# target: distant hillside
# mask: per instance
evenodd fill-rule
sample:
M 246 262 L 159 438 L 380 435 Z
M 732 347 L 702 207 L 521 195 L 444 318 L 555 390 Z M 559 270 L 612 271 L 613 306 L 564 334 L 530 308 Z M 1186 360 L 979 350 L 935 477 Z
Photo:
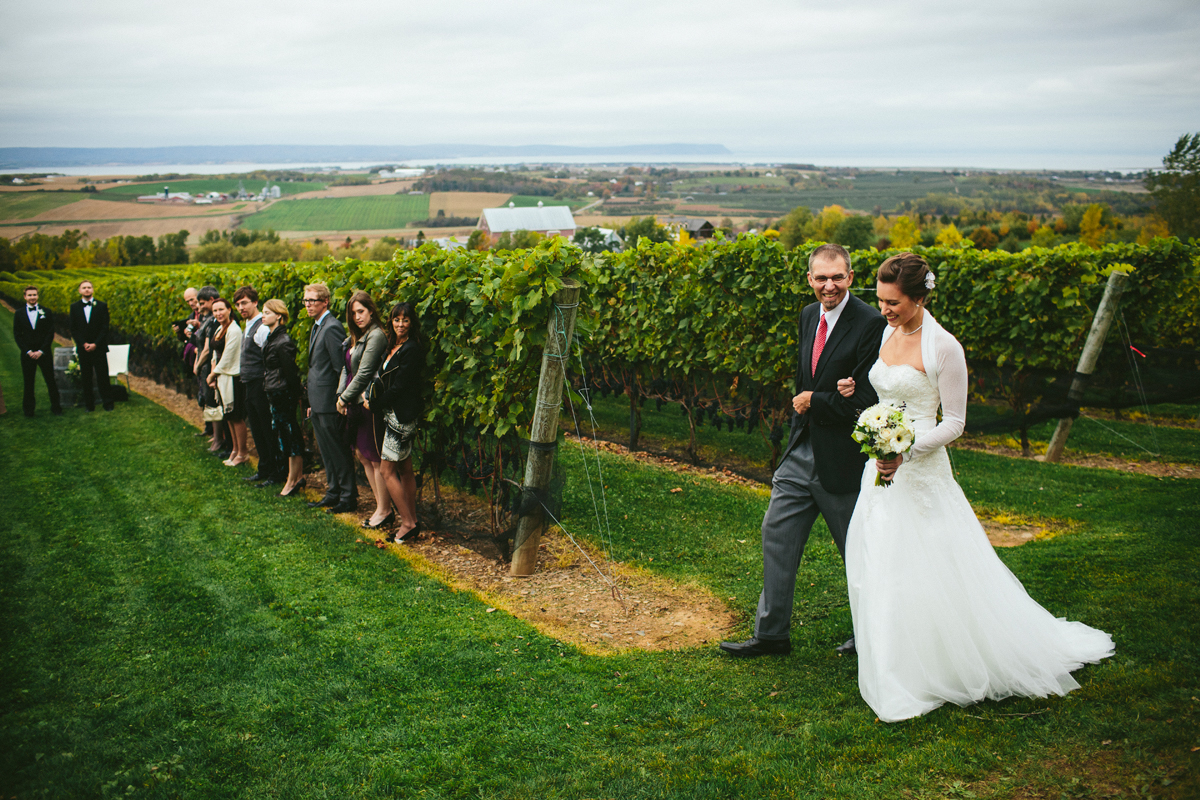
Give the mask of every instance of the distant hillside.
M 384 145 L 260 145 L 190 146 L 139 148 L 94 148 L 26 147 L 0 148 L 0 171 L 8 169 L 92 166 L 145 166 L 158 164 L 299 163 L 375 162 L 383 164 L 414 159 L 437 159 L 503 157 L 622 156 L 714 156 L 731 154 L 727 148 L 719 144 L 666 143 L 601 147 L 576 147 L 556 145 L 501 146 L 470 144 Z

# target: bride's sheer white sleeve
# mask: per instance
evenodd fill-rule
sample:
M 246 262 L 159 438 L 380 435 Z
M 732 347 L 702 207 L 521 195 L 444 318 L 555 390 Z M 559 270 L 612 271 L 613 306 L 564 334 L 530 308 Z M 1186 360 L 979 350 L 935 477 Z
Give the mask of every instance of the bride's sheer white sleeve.
M 963 348 L 953 336 L 942 331 L 936 344 L 937 380 L 942 410 L 942 420 L 933 430 L 918 436 L 910 452 L 911 457 L 921 456 L 949 444 L 959 437 L 964 431 L 968 389 L 968 374 Z

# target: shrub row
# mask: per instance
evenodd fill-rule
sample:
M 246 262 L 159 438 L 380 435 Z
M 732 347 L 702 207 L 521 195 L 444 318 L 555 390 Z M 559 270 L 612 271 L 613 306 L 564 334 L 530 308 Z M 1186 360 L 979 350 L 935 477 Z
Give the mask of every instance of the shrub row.
M 797 310 L 813 298 L 804 278 L 812 243 L 790 251 L 769 237 L 743 236 L 690 248 L 642 239 L 635 249 L 590 259 L 556 238 L 529 250 L 506 252 L 442 251 L 432 246 L 397 253 L 389 262 L 199 266 L 123 276 L 93 273 L 98 295 L 109 301 L 114 324 L 146 351 L 171 341 L 170 322 L 182 315 L 182 289 L 211 282 L 227 295 L 244 283 L 254 284 L 263 298 L 279 297 L 292 309 L 294 334 L 303 352 L 309 328 L 300 303 L 303 284 L 323 280 L 334 290 L 334 312 L 341 315 L 351 291 L 364 288 L 384 306 L 400 298 L 416 302 L 432 340 L 431 373 L 435 376 L 427 421 L 437 426 L 499 436 L 527 426 L 552 294 L 572 272 L 586 284 L 580 332 L 588 378 L 599 388 L 630 393 L 632 439 L 636 447 L 638 407 L 647 398 L 680 404 L 691 419 L 705 414 L 761 424 L 764 434 L 778 442 L 788 417 L 794 378 Z M 1132 273 L 1122 306 L 1124 326 L 1138 347 L 1196 350 L 1200 332 L 1200 246 L 1158 238 L 1148 245 L 1114 244 L 1095 250 L 1076 244 L 1011 253 L 957 248 L 916 248 L 938 275 L 930 309 L 965 346 L 979 393 L 1003 397 L 1025 419 L 1044 392 L 1042 376 L 1072 371 L 1110 271 L 1121 268 Z M 873 301 L 874 273 L 891 251 L 854 253 L 855 291 Z M 76 275 L 44 285 L 43 300 L 51 309 L 62 310 L 74 299 Z M 24 274 L 16 282 L 0 280 L 0 292 L 18 300 Z

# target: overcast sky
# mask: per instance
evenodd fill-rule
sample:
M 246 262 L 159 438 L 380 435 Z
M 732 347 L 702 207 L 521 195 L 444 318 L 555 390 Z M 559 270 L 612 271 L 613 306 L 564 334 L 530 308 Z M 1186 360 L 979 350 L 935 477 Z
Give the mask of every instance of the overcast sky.
M 1154 167 L 1182 133 L 1200 130 L 1200 3 L 1195 0 L 948 2 L 775 2 L 771 0 L 660 2 L 641 0 L 482 2 L 447 0 L 412 2 L 210 0 L 190 3 L 135 0 L 0 0 L 0 146 L 143 146 L 233 144 L 419 144 L 438 143 L 612 145 L 659 142 L 720 143 L 741 155 L 829 164 L 1079 168 Z

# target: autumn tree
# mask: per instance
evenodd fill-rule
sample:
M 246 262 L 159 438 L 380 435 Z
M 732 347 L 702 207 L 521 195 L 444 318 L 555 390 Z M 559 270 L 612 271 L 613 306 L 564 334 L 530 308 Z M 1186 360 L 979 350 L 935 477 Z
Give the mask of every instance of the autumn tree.
M 998 235 L 987 226 L 979 226 L 968 236 L 979 249 L 991 249 L 995 248 L 999 241 Z
M 1099 204 L 1091 204 L 1085 211 L 1080 221 L 1080 241 L 1095 249 L 1100 248 L 1110 238 L 1108 226 L 1103 221 L 1104 207 Z
M 920 242 L 920 233 L 915 223 L 907 216 L 901 216 L 896 219 L 891 227 L 890 234 L 892 247 L 904 250 L 908 250 Z
M 1163 160 L 1164 170 L 1151 172 L 1145 180 L 1145 185 L 1155 198 L 1158 213 L 1166 222 L 1171 234 L 1185 240 L 1191 237 L 1200 237 L 1200 132 L 1181 136 L 1170 153 Z
M 938 234 L 935 240 L 935 245 L 943 247 L 959 247 L 964 239 L 961 233 L 955 225 L 951 223 L 945 226 Z

